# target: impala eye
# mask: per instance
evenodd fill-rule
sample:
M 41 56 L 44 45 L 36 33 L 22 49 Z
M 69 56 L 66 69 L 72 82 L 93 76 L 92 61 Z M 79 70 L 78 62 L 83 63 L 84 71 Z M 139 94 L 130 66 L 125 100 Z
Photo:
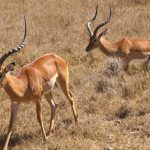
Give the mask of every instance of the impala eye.
M 95 42 L 98 40 L 94 39 L 94 43 Z
M 2 78 L 2 73 L 0 73 L 0 78 Z

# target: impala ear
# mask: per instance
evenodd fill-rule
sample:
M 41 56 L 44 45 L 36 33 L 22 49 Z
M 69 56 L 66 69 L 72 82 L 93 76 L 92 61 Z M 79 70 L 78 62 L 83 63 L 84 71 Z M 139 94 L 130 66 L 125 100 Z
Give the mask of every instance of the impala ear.
M 6 68 L 7 71 L 14 71 L 14 66 L 16 65 L 15 62 L 11 62 L 13 63 L 8 64 Z
M 99 40 L 102 36 L 106 35 L 106 33 L 108 29 L 105 29 L 104 31 L 99 34 L 98 38 Z

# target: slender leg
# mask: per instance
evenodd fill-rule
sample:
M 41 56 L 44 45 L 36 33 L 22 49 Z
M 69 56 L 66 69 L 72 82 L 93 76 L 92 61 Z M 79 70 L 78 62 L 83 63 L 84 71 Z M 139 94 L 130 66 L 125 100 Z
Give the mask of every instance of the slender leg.
M 150 67 L 150 56 L 148 56 L 148 59 L 144 62 L 142 66 L 145 72 L 147 73 L 149 71 Z
M 129 64 L 131 60 L 127 57 L 129 56 L 125 56 L 123 59 L 123 64 L 124 62 L 123 66 L 124 64 L 124 71 L 128 73 L 129 69 Z
M 66 78 L 66 81 L 63 77 L 59 76 L 61 77 L 58 77 L 58 81 L 63 92 L 68 99 L 70 103 L 73 113 L 74 117 L 76 123 L 78 123 L 78 117 L 75 106 L 73 98 L 73 94 L 72 93 L 69 89 L 68 86 L 68 82 Z
M 57 106 L 57 105 L 54 100 L 52 96 L 51 92 L 50 92 L 45 95 L 46 99 L 48 102 L 51 108 L 51 113 L 50 124 L 48 134 L 48 136 L 52 134 L 52 132 L 54 125 L 54 120 L 56 112 Z
M 11 105 L 11 115 L 10 120 L 9 127 L 6 139 L 5 144 L 3 148 L 3 150 L 7 150 L 9 141 L 10 140 L 10 136 L 11 136 L 14 125 L 17 115 L 19 107 L 19 103 L 15 102 L 12 102 Z
M 42 116 L 41 107 L 40 99 L 38 100 L 37 100 L 36 104 L 37 118 L 39 123 L 41 127 L 42 132 L 45 140 L 46 142 L 47 139 L 44 127 L 43 122 Z

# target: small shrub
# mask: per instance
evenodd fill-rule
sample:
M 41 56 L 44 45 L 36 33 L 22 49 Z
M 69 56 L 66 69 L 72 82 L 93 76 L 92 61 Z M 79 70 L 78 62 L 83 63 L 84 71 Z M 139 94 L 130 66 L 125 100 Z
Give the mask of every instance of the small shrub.
M 116 117 L 118 117 L 119 119 L 123 119 L 127 117 L 128 117 L 129 113 L 130 115 L 130 111 L 126 106 L 122 106 L 118 111 L 117 113 L 116 111 L 116 115 L 115 113 Z
M 96 91 L 99 93 L 102 92 L 106 92 L 108 89 L 108 84 L 106 80 L 100 80 L 102 81 L 98 81 L 98 83 L 96 87 Z
M 115 58 L 111 58 L 113 57 L 109 58 L 106 64 L 104 63 L 105 66 L 103 67 L 105 68 L 104 73 L 105 74 L 109 76 L 111 76 L 118 75 L 123 69 L 123 65 L 121 59 Z

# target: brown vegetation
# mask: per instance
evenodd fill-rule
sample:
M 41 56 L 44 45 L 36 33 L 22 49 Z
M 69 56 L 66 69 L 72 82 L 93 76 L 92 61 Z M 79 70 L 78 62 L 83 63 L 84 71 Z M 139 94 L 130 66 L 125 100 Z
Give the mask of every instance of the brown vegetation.
M 125 74 L 120 65 L 120 60 L 113 59 L 109 59 L 97 49 L 93 50 L 92 57 L 85 58 L 86 53 L 85 48 L 88 43 L 88 38 L 86 31 L 85 23 L 90 19 L 97 3 L 99 4 L 99 13 L 94 24 L 95 25 L 104 19 L 108 16 L 108 4 L 110 3 L 112 7 L 112 19 L 108 26 L 108 32 L 105 38 L 111 41 L 114 41 L 124 37 L 133 37 L 150 38 L 150 12 L 149 14 L 150 1 L 146 0 L 94 0 L 44 0 L 14 0 L 12 1 L 6 0 L 1 2 L 0 9 L 1 9 L 0 28 L 0 42 L 1 54 L 17 45 L 22 36 L 24 28 L 23 19 L 24 13 L 27 19 L 28 27 L 27 45 L 23 51 L 9 59 L 6 63 L 15 60 L 17 64 L 16 71 L 23 65 L 46 53 L 52 52 L 57 54 L 64 58 L 69 63 L 70 81 L 70 87 L 75 96 L 75 101 L 79 117 L 79 126 L 73 122 L 70 106 L 65 97 L 59 89 L 54 89 L 54 97 L 58 104 L 54 133 L 47 143 L 44 143 L 40 128 L 36 118 L 35 106 L 31 104 L 22 105 L 20 109 L 14 133 L 11 138 L 9 146 L 14 150 L 39 150 L 43 149 L 48 150 L 104 150 L 108 149 L 119 150 L 150 150 L 150 104 L 149 100 L 150 76 L 142 71 L 139 64 L 131 65 L 131 75 Z M 0 90 L 0 149 L 3 145 L 8 126 L 10 111 L 10 101 L 5 92 Z M 46 130 L 48 131 L 50 111 L 49 107 L 43 97 L 42 104 L 43 117 Z

